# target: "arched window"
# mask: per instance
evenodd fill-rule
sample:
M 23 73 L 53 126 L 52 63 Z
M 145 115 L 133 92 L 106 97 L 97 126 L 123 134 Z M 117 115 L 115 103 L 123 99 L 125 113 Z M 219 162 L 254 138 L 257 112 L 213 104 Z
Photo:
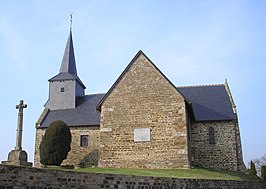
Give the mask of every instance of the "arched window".
M 214 128 L 213 127 L 209 127 L 209 144 L 215 144 L 215 137 Z

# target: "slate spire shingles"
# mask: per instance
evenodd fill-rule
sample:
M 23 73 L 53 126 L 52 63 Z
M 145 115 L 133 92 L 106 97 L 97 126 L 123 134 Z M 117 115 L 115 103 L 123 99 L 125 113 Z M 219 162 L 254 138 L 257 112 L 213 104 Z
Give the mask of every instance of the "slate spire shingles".
M 77 72 L 75 58 L 73 43 L 72 35 L 72 31 L 70 29 L 70 31 L 67 43 L 65 49 L 62 61 L 60 71 L 58 72 L 63 73 L 69 73 L 77 76 Z
M 62 120 L 68 125 L 72 127 L 81 126 L 99 126 L 100 124 L 100 112 L 97 111 L 95 107 L 103 97 L 105 95 L 103 94 L 89 94 L 91 95 L 86 95 L 82 97 L 78 97 L 77 100 L 77 107 L 73 109 L 57 110 L 46 112 L 46 115 L 41 118 L 42 119 L 38 121 L 39 123 L 38 128 L 47 128 L 50 124 L 56 120 Z
M 230 98 L 226 90 L 225 85 L 221 84 L 219 85 L 209 85 L 195 86 L 181 87 L 177 87 L 182 94 L 192 103 L 192 110 L 194 114 L 196 122 L 197 121 L 215 121 L 230 120 L 234 120 L 236 119 L 236 115 L 233 111 L 233 110 L 232 106 L 230 102 Z
M 68 80 L 77 80 L 85 90 L 86 88 L 85 86 L 78 76 L 76 65 L 74 49 L 72 34 L 72 33 L 71 29 L 70 31 L 65 49 L 61 65 L 59 72 L 59 74 L 50 79 L 49 80 L 49 81 Z

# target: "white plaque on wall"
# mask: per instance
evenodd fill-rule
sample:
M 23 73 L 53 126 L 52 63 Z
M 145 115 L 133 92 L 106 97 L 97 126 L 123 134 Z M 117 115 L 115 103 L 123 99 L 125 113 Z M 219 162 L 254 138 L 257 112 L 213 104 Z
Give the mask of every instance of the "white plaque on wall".
M 135 128 L 134 131 L 134 142 L 150 141 L 150 128 Z
M 100 128 L 100 132 L 108 132 L 112 131 L 112 128 Z

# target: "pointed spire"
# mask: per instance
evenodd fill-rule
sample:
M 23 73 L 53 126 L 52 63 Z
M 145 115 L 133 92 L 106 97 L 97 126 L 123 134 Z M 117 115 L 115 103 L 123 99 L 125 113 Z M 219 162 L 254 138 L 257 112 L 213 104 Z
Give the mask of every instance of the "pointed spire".
M 49 81 L 68 80 L 75 80 L 80 84 L 83 89 L 86 89 L 85 85 L 82 82 L 78 76 L 77 71 L 75 59 L 75 55 L 74 51 L 72 35 L 72 30 L 70 30 L 70 31 L 67 43 L 65 49 L 61 65 L 59 72 L 60 73 L 47 81 L 51 82 Z
M 65 49 L 65 50 L 62 61 L 60 71 L 60 73 L 69 73 L 77 76 L 77 72 L 75 58 L 73 43 L 72 35 L 72 31 L 70 29 L 70 32 L 67 43 Z

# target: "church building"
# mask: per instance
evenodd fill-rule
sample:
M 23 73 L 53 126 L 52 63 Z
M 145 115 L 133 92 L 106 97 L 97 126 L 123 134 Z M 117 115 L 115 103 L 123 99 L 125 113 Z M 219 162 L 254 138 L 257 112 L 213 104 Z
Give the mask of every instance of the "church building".
M 227 81 L 223 84 L 205 85 L 200 85 L 181 87 L 177 86 L 170 81 L 142 51 L 138 52 L 118 78 L 105 94 L 85 94 L 85 85 L 79 77 L 77 72 L 72 35 L 70 31 L 59 73 L 49 80 L 49 97 L 39 118 L 36 123 L 36 134 L 34 163 L 36 167 L 41 167 L 39 152 L 39 145 L 46 130 L 53 121 L 61 120 L 69 126 L 72 135 L 71 150 L 62 164 L 80 167 L 90 167 L 137 168 L 160 169 L 200 167 L 241 171 L 245 169 L 242 156 L 242 151 L 237 112 Z

